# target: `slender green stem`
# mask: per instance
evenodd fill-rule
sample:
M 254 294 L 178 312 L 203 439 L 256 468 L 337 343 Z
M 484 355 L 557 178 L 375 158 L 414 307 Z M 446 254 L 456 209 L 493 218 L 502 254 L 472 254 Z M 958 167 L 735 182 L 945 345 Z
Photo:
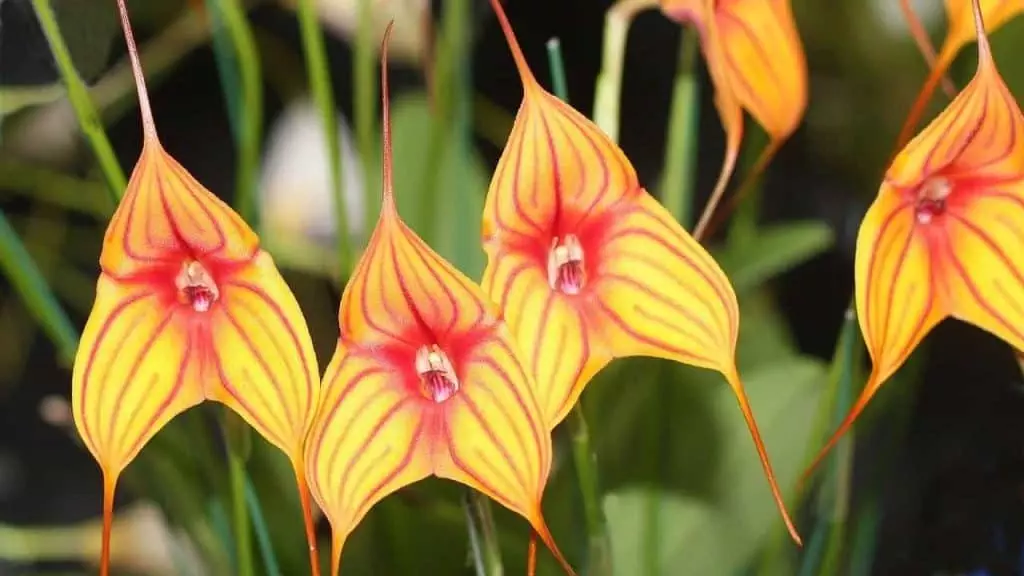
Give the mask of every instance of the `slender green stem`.
M 273 543 L 263 514 L 258 495 L 252 482 L 246 475 L 244 481 L 245 498 L 256 536 L 257 543 L 267 576 L 281 576 L 282 573 L 273 548 Z
M 661 185 L 662 203 L 685 228 L 691 227 L 693 201 L 692 195 L 696 172 L 696 138 L 698 130 L 700 105 L 698 77 L 696 73 L 696 65 L 699 42 L 696 30 L 685 29 L 682 36 L 678 69 L 675 79 L 670 113 L 668 138 Z
M 72 363 L 78 343 L 79 335 L 47 283 L 43 275 L 20 240 L 17 234 L 4 215 L 0 211 L 0 267 L 10 283 L 20 295 L 29 311 L 34 315 L 56 347 L 62 361 L 68 365 Z
M 609 137 L 612 141 L 618 142 L 620 112 L 620 99 L 622 87 L 623 68 L 629 28 L 635 15 L 646 8 L 656 6 L 656 0 L 620 0 L 606 13 L 603 38 L 602 67 L 596 80 L 593 120 Z
M 249 432 L 241 418 L 225 409 L 223 413 L 222 425 L 225 441 L 228 465 L 232 531 L 235 547 L 235 567 L 237 576 L 255 576 L 252 552 L 252 534 L 247 501 L 247 486 L 246 463 L 250 449 Z
M 49 0 L 32 0 L 33 7 L 56 62 L 80 127 L 94 153 L 115 204 L 119 201 L 127 185 L 126 178 L 103 127 L 102 123 L 85 85 L 78 73 L 62 36 Z
M 463 501 L 475 570 L 477 576 L 503 576 L 503 566 L 498 534 L 491 509 L 490 500 L 481 493 L 471 489 L 467 489 Z
M 236 191 L 235 205 L 241 215 L 253 225 L 257 224 L 256 202 L 255 198 L 260 161 L 263 117 L 263 93 L 262 76 L 255 39 L 247 17 L 246 10 L 241 0 L 215 0 L 216 14 L 221 18 L 231 44 L 241 89 L 236 101 L 227 82 L 229 116 L 233 119 L 238 116 L 236 110 L 240 111 L 241 119 L 233 121 L 238 148 Z M 222 79 L 227 70 L 222 69 Z
M 323 34 L 314 4 L 315 0 L 298 0 L 297 13 L 302 39 L 308 79 L 313 98 L 320 113 L 327 147 L 334 200 L 338 262 L 340 277 L 347 277 L 349 270 L 354 261 L 352 254 L 344 186 L 344 168 L 339 139 L 337 113 Z
M 589 551 L 588 559 L 589 573 L 596 576 L 611 573 L 611 554 L 606 521 L 601 504 L 602 500 L 596 454 L 593 448 L 586 419 L 579 402 L 573 408 L 569 418 L 573 455 L 577 478 L 584 506 L 584 513 L 587 526 Z M 552 82 L 556 96 L 568 103 L 568 97 L 564 63 L 558 38 L 552 38 L 546 44 L 552 76 Z
M 364 180 L 370 181 L 374 163 L 370 160 L 380 153 L 375 149 L 376 101 L 378 87 L 375 75 L 375 53 L 376 41 L 373 35 L 373 15 L 372 0 L 357 0 L 357 25 L 353 79 L 356 144 L 358 153 L 362 163 Z M 381 201 L 380 190 L 373 190 L 368 186 L 365 192 L 365 226 L 372 227 L 377 220 Z

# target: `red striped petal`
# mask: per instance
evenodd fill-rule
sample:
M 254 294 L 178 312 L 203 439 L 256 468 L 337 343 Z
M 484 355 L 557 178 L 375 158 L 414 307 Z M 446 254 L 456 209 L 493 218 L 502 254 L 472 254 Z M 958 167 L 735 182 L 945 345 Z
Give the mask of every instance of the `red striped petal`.
M 386 49 L 390 26 L 384 40 L 382 79 L 384 142 L 383 208 L 372 238 L 345 290 L 339 314 L 341 340 L 324 380 L 323 399 L 308 442 L 308 474 L 314 495 L 330 521 L 334 533 L 333 568 L 337 573 L 344 541 L 373 504 L 398 489 L 431 474 L 452 479 L 479 490 L 527 519 L 571 574 L 548 531 L 541 512 L 541 497 L 551 464 L 551 440 L 533 391 L 535 387 L 497 310 L 476 285 L 437 254 L 400 220 L 393 196 Z
M 204 352 L 197 331 L 191 329 L 180 308 L 169 307 L 144 284 L 119 283 L 102 274 L 98 282 L 96 301 L 85 326 L 74 364 L 72 379 L 72 403 L 75 422 L 84 443 L 112 482 L 149 440 L 172 418 L 203 399 L 200 374 Z
M 157 140 L 147 140 L 123 198 L 114 215 L 106 232 L 100 264 L 105 271 L 117 277 L 126 277 L 167 261 L 169 257 L 187 256 L 222 261 L 240 262 L 251 259 L 258 249 L 258 237 L 235 212 L 193 178 L 178 162 L 165 152 Z
M 207 376 L 207 396 L 225 404 L 240 415 L 264 437 L 287 454 L 299 471 L 303 470 L 303 454 L 304 440 L 315 413 L 319 386 L 317 361 L 307 326 L 297 302 L 267 253 L 261 251 L 255 259 L 221 285 L 222 305 L 214 307 L 210 327 L 210 364 Z

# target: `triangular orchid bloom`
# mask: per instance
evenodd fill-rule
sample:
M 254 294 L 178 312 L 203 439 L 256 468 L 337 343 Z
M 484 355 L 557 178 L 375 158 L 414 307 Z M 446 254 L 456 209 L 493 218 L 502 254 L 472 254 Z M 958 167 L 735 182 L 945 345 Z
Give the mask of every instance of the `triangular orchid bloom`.
M 861 395 L 816 460 L 815 465 L 852 424 L 881 386 L 903 363 L 932 327 L 947 317 L 961 319 L 994 334 L 1019 350 L 1024 350 L 1024 142 L 1024 116 L 997 71 L 984 31 L 982 15 L 976 3 L 974 13 L 979 49 L 977 74 L 952 103 L 897 155 L 861 225 L 856 248 L 855 290 L 858 318 L 874 367 Z
M 382 61 L 382 85 L 384 142 L 383 205 L 377 226 L 343 294 L 339 315 L 340 339 L 324 376 L 322 399 L 307 449 L 308 473 L 313 494 L 333 528 L 332 573 L 338 574 L 344 541 L 373 505 L 395 491 L 431 475 L 452 479 L 481 492 L 526 518 L 569 574 L 574 573 L 557 548 L 542 516 L 541 499 L 552 461 L 552 441 L 534 392 L 535 383 L 521 362 L 517 346 L 496 307 L 473 282 L 433 251 L 400 219 L 392 189 L 392 161 L 387 74 L 387 43 L 391 28 L 385 33 Z
M 739 316 L 736 297 L 729 281 L 713 259 L 638 182 L 636 173 L 622 151 L 582 114 L 543 89 L 530 71 L 499 2 L 492 0 L 523 82 L 524 97 L 488 191 L 483 221 L 483 240 L 488 259 L 482 286 L 501 307 L 524 353 L 524 358 L 538 385 L 538 396 L 546 425 L 553 429 L 568 413 L 593 375 L 616 357 L 639 356 L 661 357 L 722 372 L 735 393 L 780 511 L 794 539 L 800 541 L 788 517 L 734 361 Z
M 101 574 L 108 572 L 113 497 L 119 475 L 145 445 L 171 418 L 206 399 L 218 400 L 231 408 L 289 457 L 299 479 L 312 560 L 316 559 L 312 519 L 304 476 L 304 440 L 315 413 L 318 391 L 318 368 L 310 336 L 298 304 L 267 253 L 261 250 L 256 235 L 237 214 L 199 183 L 164 150 L 158 138 L 124 1 L 118 3 L 137 89 L 144 130 L 143 148 L 123 198 L 105 232 L 96 299 L 87 321 L 73 367 L 72 400 L 74 421 L 85 445 L 102 468 L 104 483 L 104 521 Z
M 751 171 L 748 181 L 763 171 L 777 150 L 798 126 L 803 117 L 807 101 L 807 66 L 802 44 L 793 18 L 790 0 L 660 0 L 661 10 L 669 18 L 684 24 L 692 24 L 701 36 L 701 45 L 716 94 L 716 102 L 726 134 L 726 157 L 709 206 L 695 229 L 695 236 L 701 237 L 732 174 L 739 153 L 743 130 L 742 110 L 747 110 L 769 135 L 770 142 Z
M 945 0 L 944 5 L 948 24 L 946 36 L 941 48 L 936 54 L 923 28 L 909 4 L 909 0 L 901 0 L 904 14 L 919 46 L 931 67 L 931 72 L 923 86 L 905 122 L 897 139 L 896 149 L 902 148 L 912 135 L 936 88 L 957 56 L 963 48 L 975 39 L 975 32 L 972 13 L 972 0 Z M 979 0 L 980 11 L 990 34 L 1012 18 L 1024 11 L 1024 0 Z

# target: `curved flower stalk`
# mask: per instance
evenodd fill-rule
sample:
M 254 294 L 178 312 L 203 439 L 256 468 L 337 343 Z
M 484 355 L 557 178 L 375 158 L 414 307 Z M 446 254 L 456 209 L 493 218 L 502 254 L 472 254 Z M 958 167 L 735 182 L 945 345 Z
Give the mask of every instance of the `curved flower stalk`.
M 975 38 L 975 32 L 972 13 L 972 0 L 944 0 L 948 24 L 947 33 L 940 50 L 936 53 L 907 0 L 901 0 L 904 15 L 922 52 L 925 56 L 931 68 L 931 72 L 914 103 L 897 139 L 896 149 L 902 148 L 910 138 L 931 98 L 934 91 L 961 50 Z M 1020 13 L 1024 12 L 1024 0 L 978 0 L 982 16 L 990 33 Z
M 700 35 L 702 49 L 715 90 L 715 99 L 726 135 L 726 154 L 721 173 L 710 200 L 694 232 L 695 238 L 702 236 L 735 168 L 743 133 L 743 110 L 747 111 L 769 135 L 770 143 L 761 154 L 738 194 L 765 168 L 778 149 L 802 121 L 807 101 L 807 65 L 802 45 L 794 20 L 789 0 L 660 0 L 661 10 L 668 17 L 683 24 L 691 23 Z
M 858 318 L 874 367 L 861 395 L 816 460 L 815 465 L 852 424 L 881 386 L 902 364 L 931 328 L 947 317 L 961 319 L 994 334 L 1018 350 L 1024 350 L 1024 116 L 997 71 L 984 30 L 982 13 L 975 1 L 974 13 L 979 49 L 977 74 L 953 102 L 898 154 L 886 174 L 877 197 L 863 220 L 857 241 L 855 278 Z
M 314 414 L 318 393 L 317 364 L 307 327 L 297 303 L 267 253 L 261 251 L 257 236 L 237 214 L 198 182 L 164 150 L 158 138 L 124 2 L 118 0 L 121 18 L 137 88 L 144 132 L 143 148 L 124 195 L 107 229 L 100 258 L 101 271 L 94 305 L 88 318 L 74 364 L 72 380 L 73 417 L 80 436 L 102 469 L 104 484 L 104 521 L 101 574 L 108 573 L 113 498 L 119 475 L 145 445 L 171 418 L 206 399 L 221 401 L 287 454 L 295 469 L 302 497 L 312 561 L 316 559 L 312 519 L 304 476 L 303 442 Z
M 332 573 L 338 574 L 344 541 L 372 506 L 390 493 L 431 475 L 451 479 L 478 490 L 526 518 L 569 574 L 574 573 L 557 548 L 542 516 L 541 498 L 552 460 L 551 438 L 534 394 L 534 382 L 519 360 L 518 349 L 497 309 L 475 284 L 432 250 L 400 220 L 393 196 L 386 49 L 391 27 L 385 33 L 382 55 L 382 85 L 384 140 L 383 205 L 376 229 L 343 295 L 339 313 L 340 339 L 324 377 L 322 401 L 307 446 L 308 473 L 313 494 L 333 527 Z
M 483 280 L 484 290 L 499 304 L 525 354 L 524 359 L 536 379 L 538 399 L 547 428 L 553 428 L 566 416 L 593 375 L 616 357 L 647 356 L 663 358 L 721 371 L 736 395 L 780 511 L 794 540 L 800 540 L 787 514 L 734 361 L 739 315 L 735 293 L 716 262 L 639 183 L 636 173 L 622 151 L 589 120 L 540 86 L 526 63 L 499 1 L 492 0 L 523 82 L 524 97 L 489 189 L 483 220 L 483 241 L 489 259 Z

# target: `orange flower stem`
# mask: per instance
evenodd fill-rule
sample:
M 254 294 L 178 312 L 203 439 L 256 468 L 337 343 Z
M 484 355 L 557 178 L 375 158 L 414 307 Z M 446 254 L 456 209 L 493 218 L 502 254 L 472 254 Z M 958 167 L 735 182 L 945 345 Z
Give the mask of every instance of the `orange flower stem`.
M 104 471 L 103 478 L 103 513 L 101 554 L 100 563 L 100 576 L 108 576 L 110 568 L 111 546 L 111 537 L 113 517 L 113 510 L 117 480 L 116 475 L 110 475 Z
M 917 44 L 929 67 L 934 69 L 937 59 L 936 51 L 924 26 L 912 8 L 910 0 L 900 0 L 900 7 L 912 36 Z M 956 93 L 956 88 L 952 81 L 945 73 L 942 78 L 942 86 L 945 93 L 951 98 L 955 97 Z
M 741 201 L 751 193 L 760 183 L 762 175 L 784 140 L 772 140 L 762 151 L 748 172 L 748 176 L 743 181 L 732 196 L 720 210 L 708 213 L 708 223 L 704 228 L 695 230 L 694 237 L 699 241 L 709 238 L 739 205 Z M 705 208 L 705 213 L 709 210 L 714 210 L 714 206 L 710 202 Z
M 497 530 L 488 498 L 480 492 L 467 488 L 463 500 L 463 506 L 466 513 L 470 544 L 477 576 L 503 576 L 504 572 Z
M 311 576 L 320 576 L 320 561 L 317 546 L 317 542 L 315 526 L 309 488 L 303 471 L 304 467 L 296 466 L 296 474 L 301 505 L 310 559 Z
M 601 507 L 601 494 L 596 454 L 592 446 L 587 423 L 579 402 L 577 402 L 569 417 L 574 463 L 584 508 L 585 519 L 587 524 L 589 553 L 588 562 L 589 566 L 588 573 L 597 576 L 611 574 L 610 542 L 607 533 L 607 523 Z M 552 74 L 552 81 L 555 95 L 567 103 L 569 102 L 563 62 L 559 38 L 551 38 L 546 45 Z M 531 552 L 536 553 L 536 541 L 531 535 Z

